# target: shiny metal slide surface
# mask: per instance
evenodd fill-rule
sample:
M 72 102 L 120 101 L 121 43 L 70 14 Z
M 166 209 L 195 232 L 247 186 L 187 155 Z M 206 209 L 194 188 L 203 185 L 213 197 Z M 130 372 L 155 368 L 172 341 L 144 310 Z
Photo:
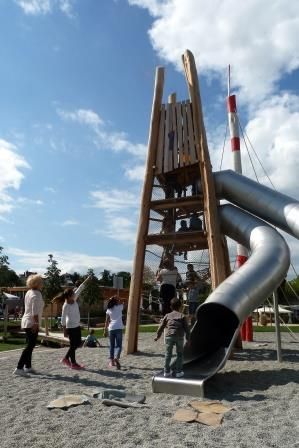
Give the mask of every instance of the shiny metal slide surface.
M 244 319 L 261 303 L 272 293 L 285 277 L 290 263 L 289 249 L 283 238 L 276 230 L 256 217 L 257 215 L 299 239 L 299 205 L 298 201 L 276 192 L 232 171 L 226 171 L 214 174 L 217 193 L 220 198 L 226 199 L 254 214 L 254 216 L 237 207 L 226 205 L 219 207 L 219 216 L 223 233 L 239 243 L 247 247 L 251 252 L 249 260 L 216 288 L 203 305 L 197 309 L 197 320 L 191 331 L 191 346 L 185 349 L 186 375 L 184 379 L 168 378 L 158 375 L 153 378 L 153 392 L 160 392 L 204 396 L 204 382 L 223 367 L 231 352 L 240 327 Z

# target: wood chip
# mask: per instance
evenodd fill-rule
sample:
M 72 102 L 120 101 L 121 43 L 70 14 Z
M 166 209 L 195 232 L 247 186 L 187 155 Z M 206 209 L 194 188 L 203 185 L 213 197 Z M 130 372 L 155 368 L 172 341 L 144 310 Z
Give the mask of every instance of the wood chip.
M 189 409 L 178 409 L 175 413 L 173 417 L 174 420 L 182 422 L 191 422 L 196 421 L 197 417 L 197 412 L 194 411 Z
M 197 422 L 210 426 L 217 427 L 221 425 L 223 419 L 223 415 L 221 414 L 212 413 L 204 412 L 203 413 L 199 412 L 197 417 L 196 420 Z
M 202 401 L 194 400 L 189 403 L 193 409 L 203 413 L 204 412 L 222 414 L 229 411 L 233 409 L 229 407 L 225 406 L 220 402 L 215 402 Z

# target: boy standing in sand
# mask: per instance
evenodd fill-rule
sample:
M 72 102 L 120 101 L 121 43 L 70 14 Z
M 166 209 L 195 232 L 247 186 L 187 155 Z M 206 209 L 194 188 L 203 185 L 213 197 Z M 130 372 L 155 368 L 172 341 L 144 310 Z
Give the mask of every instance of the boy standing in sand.
M 184 377 L 183 366 L 184 335 L 189 343 L 190 333 L 186 317 L 179 311 L 181 307 L 180 299 L 174 298 L 170 301 L 171 312 L 165 315 L 157 331 L 157 334 L 154 340 L 157 341 L 161 336 L 164 329 L 166 329 L 165 340 L 165 354 L 164 377 L 169 377 L 172 375 L 171 370 L 176 370 L 176 378 Z M 174 345 L 176 348 L 176 359 L 171 363 L 172 354 Z

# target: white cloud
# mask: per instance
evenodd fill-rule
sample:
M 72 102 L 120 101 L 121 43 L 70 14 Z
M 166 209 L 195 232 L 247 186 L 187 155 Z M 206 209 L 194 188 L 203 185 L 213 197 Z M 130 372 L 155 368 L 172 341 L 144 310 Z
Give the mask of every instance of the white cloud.
M 28 15 L 38 16 L 39 15 L 44 15 L 52 13 L 55 8 L 59 10 L 64 14 L 70 18 L 74 18 L 73 7 L 74 0 L 15 0 L 16 4 L 21 7 L 24 13 Z
M 154 20 L 149 33 L 153 47 L 160 56 L 182 70 L 181 56 L 187 47 L 194 53 L 200 73 L 209 76 L 218 76 L 224 81 L 228 64 L 232 64 L 233 83 L 241 88 L 243 99 L 254 101 L 272 92 L 278 79 L 283 75 L 299 67 L 299 42 L 297 38 L 299 23 L 299 3 L 282 0 L 274 0 L 267 3 L 267 7 L 262 6 L 260 0 L 248 0 L 241 5 L 235 0 L 209 0 L 167 0 L 163 1 L 145 0 L 127 0 L 132 5 L 136 5 L 148 9 Z
M 299 159 L 298 155 L 299 141 L 299 130 L 298 126 L 299 118 L 299 96 L 285 94 L 281 96 L 274 96 L 260 105 L 255 111 L 253 118 L 249 121 L 246 127 L 246 133 L 249 137 L 267 173 L 277 190 L 281 192 L 298 198 L 299 184 Z M 254 154 L 251 152 L 261 182 L 269 184 L 265 177 L 265 174 L 257 163 Z M 248 156 L 246 166 L 249 166 Z
M 16 0 L 16 2 L 23 10 L 25 14 L 32 15 L 47 14 L 52 11 L 51 10 L 51 4 L 50 0 Z
M 27 270 L 44 274 L 48 266 L 48 254 L 52 252 L 54 259 L 58 262 L 58 266 L 63 273 L 67 272 L 71 273 L 75 271 L 82 273 L 86 273 L 89 268 L 93 268 L 97 275 L 105 269 L 111 270 L 113 272 L 123 271 L 132 271 L 132 260 L 128 260 L 110 256 L 92 256 L 87 254 L 74 252 L 62 252 L 53 250 L 49 250 L 42 252 L 36 252 L 15 248 L 6 248 L 6 252 L 10 258 L 11 264 L 18 273 L 23 272 Z M 12 258 L 14 259 L 12 263 Z
M 79 225 L 79 222 L 75 220 L 65 220 L 65 221 L 61 223 L 61 226 L 65 227 L 68 226 L 74 226 Z
M 23 170 L 31 168 L 23 157 L 17 153 L 17 148 L 12 144 L 0 138 L 0 213 L 7 213 L 11 212 L 15 205 L 12 198 L 9 194 L 9 190 L 18 190 L 24 177 Z
M 50 193 L 56 194 L 54 193 L 56 193 L 56 189 L 52 187 L 45 187 L 44 190 Z
M 134 143 L 129 140 L 127 134 L 123 132 L 118 132 L 107 130 L 107 123 L 95 112 L 89 109 L 79 109 L 72 111 L 66 111 L 61 109 L 57 109 L 57 113 L 63 120 L 78 123 L 81 125 L 86 125 L 90 127 L 94 133 L 94 144 L 100 149 L 108 149 L 117 152 L 126 151 L 136 157 L 144 159 L 146 154 L 147 149 L 146 145 L 138 143 Z
M 84 125 L 84 124 L 88 125 L 96 131 L 99 125 L 103 124 L 103 121 L 96 112 L 86 109 L 78 109 L 74 111 L 66 111 L 58 108 L 57 112 L 60 117 L 65 120 L 69 121 L 73 121 Z
M 116 212 L 130 208 L 134 208 L 138 207 L 139 203 L 138 197 L 135 194 L 128 191 L 114 189 L 105 191 L 103 190 L 98 190 L 90 192 L 91 197 L 93 202 L 92 207 L 99 208 L 111 213 Z
M 128 244 L 133 244 L 136 240 L 137 217 L 140 201 L 138 194 L 123 190 L 117 190 L 100 190 L 89 192 L 92 200 L 92 207 L 98 208 L 103 210 L 104 214 L 101 228 L 96 230 L 95 234 L 105 235 L 108 238 Z
M 59 7 L 62 12 L 70 18 L 72 18 L 74 17 L 73 6 L 73 0 L 60 0 L 59 3 Z
M 18 204 L 27 205 L 42 205 L 45 203 L 42 200 L 38 199 L 33 199 L 25 197 L 19 197 L 17 198 L 17 202 Z
M 122 243 L 131 244 L 136 242 L 136 222 L 133 222 L 129 219 L 125 217 L 109 216 L 111 218 L 107 217 L 107 224 L 106 229 L 99 229 L 94 233 L 106 236 L 111 239 L 122 242 Z
M 142 165 L 138 165 L 131 168 L 126 168 L 125 175 L 131 180 L 144 181 L 145 171 L 145 166 L 144 164 Z

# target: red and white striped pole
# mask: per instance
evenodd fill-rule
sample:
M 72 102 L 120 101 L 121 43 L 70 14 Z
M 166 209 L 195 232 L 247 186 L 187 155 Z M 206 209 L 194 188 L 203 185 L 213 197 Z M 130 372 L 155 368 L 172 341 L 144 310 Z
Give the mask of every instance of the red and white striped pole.
M 230 65 L 228 71 L 228 94 L 227 101 L 228 119 L 230 134 L 231 143 L 231 147 L 233 158 L 234 171 L 242 175 L 241 153 L 240 148 L 239 122 L 237 116 L 236 95 L 230 95 Z M 242 340 L 249 341 L 253 340 L 252 318 L 248 317 L 244 322 L 241 328 L 241 334 Z M 248 257 L 248 250 L 243 246 L 237 243 L 237 250 L 236 267 L 237 269 L 243 265 L 247 261 Z

